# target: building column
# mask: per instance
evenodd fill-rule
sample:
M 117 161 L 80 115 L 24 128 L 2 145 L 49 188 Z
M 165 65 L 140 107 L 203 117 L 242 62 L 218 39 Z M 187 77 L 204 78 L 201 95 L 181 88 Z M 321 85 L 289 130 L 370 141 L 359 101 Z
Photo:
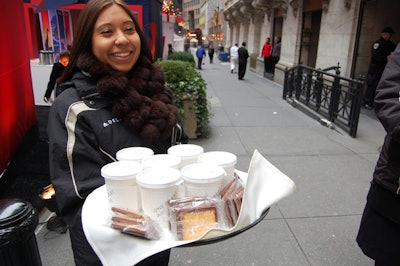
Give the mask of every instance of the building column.
M 243 17 L 239 9 L 237 7 L 233 10 L 232 14 L 234 18 L 234 35 L 232 39 L 232 44 L 233 46 L 236 42 L 237 43 L 239 44 L 240 32 L 241 26 L 241 22 L 243 19 Z
M 234 17 L 232 13 L 232 9 L 230 9 L 223 12 L 225 19 L 228 23 L 226 25 L 228 26 L 226 30 L 224 31 L 226 32 L 225 37 L 225 49 L 228 49 L 226 52 L 229 52 L 229 46 L 230 48 L 234 43 L 234 35 L 235 21 Z
M 300 53 L 300 45 L 302 30 L 302 5 L 296 5 L 292 4 L 297 1 L 291 1 L 289 6 L 287 6 L 285 10 L 283 19 L 284 19 L 282 31 L 281 42 L 281 51 L 280 60 L 275 68 L 275 73 L 274 80 L 278 83 L 283 84 L 284 78 L 284 72 L 286 68 L 290 68 L 297 64 L 299 59 Z
M 240 8 L 240 11 L 242 15 L 243 19 L 241 20 L 242 28 L 242 32 L 241 36 L 240 43 L 245 42 L 248 44 L 249 42 L 249 29 L 251 21 L 251 19 L 253 16 L 254 10 L 252 6 L 251 7 L 251 2 L 244 0 L 242 0 Z
M 252 40 L 249 40 L 249 49 L 251 43 L 251 51 L 258 56 L 260 56 L 261 52 L 262 44 L 264 43 L 262 39 L 261 40 L 262 30 L 262 25 L 264 20 L 265 14 L 263 11 L 260 11 L 256 10 L 253 14 L 252 22 L 253 28 L 253 32 L 249 35 L 252 36 Z

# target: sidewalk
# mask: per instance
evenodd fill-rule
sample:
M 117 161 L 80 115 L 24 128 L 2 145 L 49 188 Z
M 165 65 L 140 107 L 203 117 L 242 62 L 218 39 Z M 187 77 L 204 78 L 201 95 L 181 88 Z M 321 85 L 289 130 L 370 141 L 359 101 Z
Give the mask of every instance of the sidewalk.
M 385 132 L 371 111 L 363 111 L 360 117 L 357 138 L 353 138 L 323 126 L 317 121 L 291 106 L 281 98 L 283 87 L 248 70 L 243 80 L 238 80 L 237 74 L 230 74 L 229 63 L 222 63 L 217 59 L 210 65 L 207 57 L 201 73 L 206 82 L 213 115 L 211 123 L 211 135 L 206 139 L 191 140 L 191 143 L 203 146 L 205 151 L 220 150 L 232 152 L 238 156 L 237 169 L 246 171 L 255 148 L 296 183 L 297 189 L 295 193 L 272 207 L 265 219 L 257 225 L 244 233 L 225 241 L 200 247 L 182 248 L 173 248 L 169 265 L 208 265 L 300 265 L 330 266 L 343 265 L 355 266 L 373 265 L 373 262 L 363 255 L 355 241 L 360 219 L 373 170 Z M 37 228 L 37 240 L 44 266 L 73 265 L 68 234 L 58 235 L 53 232 L 48 232 L 45 225 Z M 41 220 L 47 219 L 44 214 Z

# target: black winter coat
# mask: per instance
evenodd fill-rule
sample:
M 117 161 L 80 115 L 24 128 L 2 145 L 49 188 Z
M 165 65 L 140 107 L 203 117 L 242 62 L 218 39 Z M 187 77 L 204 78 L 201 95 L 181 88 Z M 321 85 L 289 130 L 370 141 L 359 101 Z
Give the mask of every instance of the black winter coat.
M 170 140 L 160 142 L 150 145 L 145 145 L 141 140 L 138 133 L 125 127 L 120 120 L 111 113 L 111 103 L 99 95 L 96 90 L 95 84 L 89 76 L 82 71 L 74 75 L 71 82 L 66 83 L 61 86 L 63 91 L 53 104 L 51 108 L 48 123 L 50 166 L 51 181 L 56 191 L 57 202 L 61 216 L 71 216 L 82 206 L 86 197 L 95 189 L 105 184 L 100 172 L 101 167 L 108 163 L 116 161 L 116 152 L 124 147 L 139 146 L 146 146 L 153 149 L 154 153 L 166 153 L 171 144 Z
M 374 172 L 374 180 L 383 187 L 400 196 L 400 44 L 396 49 L 394 54 L 391 60 L 389 60 L 377 89 L 375 101 L 375 113 L 385 129 L 387 134 Z

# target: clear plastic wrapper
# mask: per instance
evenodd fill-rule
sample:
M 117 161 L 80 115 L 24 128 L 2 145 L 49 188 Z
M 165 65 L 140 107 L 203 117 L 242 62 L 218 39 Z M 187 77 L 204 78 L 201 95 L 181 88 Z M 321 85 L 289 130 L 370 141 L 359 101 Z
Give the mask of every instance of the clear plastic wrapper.
M 167 202 L 169 225 L 172 236 L 177 240 L 195 240 L 201 238 L 207 232 L 212 229 L 227 229 L 233 227 L 237 222 L 241 208 L 245 186 L 243 182 L 235 172 L 234 177 L 220 190 L 218 197 L 195 196 L 173 199 Z M 113 213 L 111 227 L 124 233 L 152 240 L 159 240 L 163 238 L 163 230 L 159 224 L 146 215 L 141 213 L 126 210 L 120 208 L 112 207 Z
M 111 219 L 112 220 L 111 227 L 120 231 L 124 233 L 152 240 L 157 240 L 161 239 L 162 235 L 162 230 L 160 226 L 154 221 L 149 217 L 140 213 L 130 211 L 115 207 L 111 207 L 114 214 Z
M 225 217 L 228 227 L 233 227 L 236 223 L 238 219 L 242 203 L 243 196 L 245 188 L 243 182 L 235 172 L 234 178 L 227 183 L 220 191 L 220 195 L 222 200 L 224 204 L 224 211 Z
M 223 204 L 220 199 L 208 197 L 187 197 L 183 198 L 170 200 L 168 204 L 170 221 L 171 233 L 175 236 L 177 240 L 194 240 L 200 238 L 207 232 L 212 229 L 225 227 L 226 223 L 223 214 Z

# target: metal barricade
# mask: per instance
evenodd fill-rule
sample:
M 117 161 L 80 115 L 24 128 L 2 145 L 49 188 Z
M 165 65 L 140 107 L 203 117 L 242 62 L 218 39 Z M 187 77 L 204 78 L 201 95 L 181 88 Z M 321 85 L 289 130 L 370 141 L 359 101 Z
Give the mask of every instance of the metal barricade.
M 285 77 L 283 91 L 283 99 L 298 103 L 322 116 L 328 123 L 332 123 L 347 131 L 351 137 L 356 137 L 364 85 L 364 81 L 351 79 L 340 76 L 340 64 L 323 70 L 309 67 L 302 65 L 298 65 L 290 69 L 285 69 Z M 334 74 L 327 72 L 331 70 L 335 70 Z

